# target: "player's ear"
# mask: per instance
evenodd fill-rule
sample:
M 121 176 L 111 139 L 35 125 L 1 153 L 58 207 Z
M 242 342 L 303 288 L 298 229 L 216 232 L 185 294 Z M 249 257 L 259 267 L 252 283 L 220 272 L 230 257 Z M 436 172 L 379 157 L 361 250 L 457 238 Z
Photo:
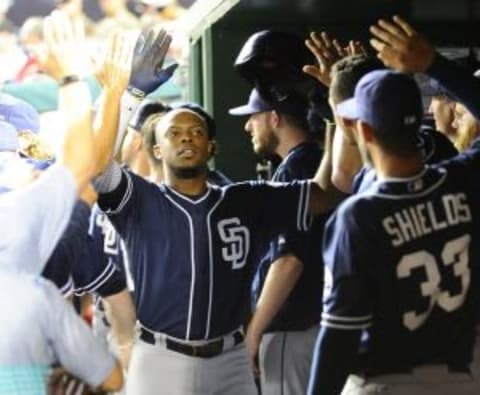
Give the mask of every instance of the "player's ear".
M 153 147 L 153 155 L 156 159 L 161 160 L 163 159 L 161 148 L 159 144 L 155 144 Z
M 208 147 L 209 159 L 216 155 L 216 141 L 214 140 L 210 140 L 209 143 Z
M 276 128 L 279 126 L 280 122 L 280 115 L 276 110 L 272 110 L 269 114 L 270 123 L 272 127 Z
M 370 142 L 375 139 L 374 138 L 373 130 L 371 126 L 364 122 L 359 120 L 357 120 L 357 127 L 358 133 L 360 133 L 365 142 Z

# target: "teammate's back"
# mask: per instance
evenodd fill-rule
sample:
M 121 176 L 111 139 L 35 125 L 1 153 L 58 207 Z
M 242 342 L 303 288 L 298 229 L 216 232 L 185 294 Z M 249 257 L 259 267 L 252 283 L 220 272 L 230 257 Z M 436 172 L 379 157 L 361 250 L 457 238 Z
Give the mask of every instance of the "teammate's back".
M 367 370 L 396 370 L 421 364 L 445 364 L 458 369 L 467 368 L 471 359 L 476 313 L 475 274 L 478 270 L 474 266 L 478 259 L 475 225 L 478 221 L 478 200 L 480 189 L 475 182 L 475 169 L 480 163 L 480 152 L 472 151 L 453 160 L 427 169 L 416 177 L 406 180 L 389 180 L 377 181 L 366 191 L 342 206 L 336 216 L 336 221 L 345 221 L 356 236 L 353 247 L 357 256 L 357 260 L 366 274 L 368 287 L 362 300 L 357 301 L 358 316 L 375 316 L 362 345 L 361 368 Z M 352 270 L 351 262 L 342 263 L 342 257 L 334 256 L 338 263 L 331 269 L 333 277 L 343 270 Z M 365 239 L 373 239 L 377 242 L 374 250 L 362 247 L 369 244 Z M 329 234 L 327 238 L 344 236 Z M 366 318 L 365 325 L 370 323 Z

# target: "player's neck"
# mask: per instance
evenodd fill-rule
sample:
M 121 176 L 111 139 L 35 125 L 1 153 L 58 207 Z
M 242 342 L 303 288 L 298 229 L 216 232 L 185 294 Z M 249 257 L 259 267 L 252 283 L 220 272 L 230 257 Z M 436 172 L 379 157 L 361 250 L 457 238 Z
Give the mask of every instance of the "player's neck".
M 181 194 L 193 197 L 202 195 L 206 191 L 207 187 L 206 178 L 206 174 L 201 174 L 193 178 L 180 178 L 170 173 L 164 173 L 164 183 L 168 186 Z
M 283 159 L 287 156 L 292 149 L 308 140 L 307 136 L 302 132 L 297 132 L 285 133 L 282 137 L 278 145 L 275 153 Z
M 425 167 L 420 153 L 416 153 L 409 156 L 396 156 L 379 154 L 376 158 L 372 157 L 373 162 L 379 179 L 392 178 L 408 178 L 416 175 Z

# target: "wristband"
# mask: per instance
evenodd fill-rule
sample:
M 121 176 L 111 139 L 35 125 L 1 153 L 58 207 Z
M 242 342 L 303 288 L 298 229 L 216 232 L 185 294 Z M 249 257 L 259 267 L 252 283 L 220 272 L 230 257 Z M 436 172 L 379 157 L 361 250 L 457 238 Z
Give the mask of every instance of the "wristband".
M 80 81 L 80 77 L 77 75 L 68 75 L 64 77 L 62 77 L 59 81 L 59 86 L 62 87 L 68 85 L 72 83 L 75 83 Z

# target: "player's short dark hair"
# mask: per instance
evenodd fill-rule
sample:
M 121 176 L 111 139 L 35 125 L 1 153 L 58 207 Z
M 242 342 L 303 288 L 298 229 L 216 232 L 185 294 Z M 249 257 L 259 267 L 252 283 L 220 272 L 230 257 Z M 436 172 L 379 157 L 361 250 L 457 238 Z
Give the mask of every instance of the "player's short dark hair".
M 144 99 L 132 116 L 129 123 L 130 127 L 139 132 L 141 131 L 146 119 L 155 114 L 164 114 L 172 108 L 159 100 L 153 99 Z
M 363 55 L 352 55 L 341 59 L 333 65 L 331 72 L 332 81 L 330 87 L 330 98 L 335 103 L 339 103 L 348 99 L 354 96 L 355 87 L 360 79 L 369 72 L 386 68 L 378 59 Z
M 419 150 L 418 125 L 404 127 L 400 130 L 383 130 L 376 128 L 373 132 L 377 141 L 383 149 L 391 154 L 402 157 L 403 156 L 409 156 L 418 152 Z
M 182 109 L 186 109 L 191 111 L 195 113 L 201 117 L 204 121 L 206 123 L 209 140 L 214 140 L 216 135 L 216 124 L 213 118 L 203 107 L 196 103 L 190 102 L 180 103 L 175 105 L 170 108 L 173 110 Z

